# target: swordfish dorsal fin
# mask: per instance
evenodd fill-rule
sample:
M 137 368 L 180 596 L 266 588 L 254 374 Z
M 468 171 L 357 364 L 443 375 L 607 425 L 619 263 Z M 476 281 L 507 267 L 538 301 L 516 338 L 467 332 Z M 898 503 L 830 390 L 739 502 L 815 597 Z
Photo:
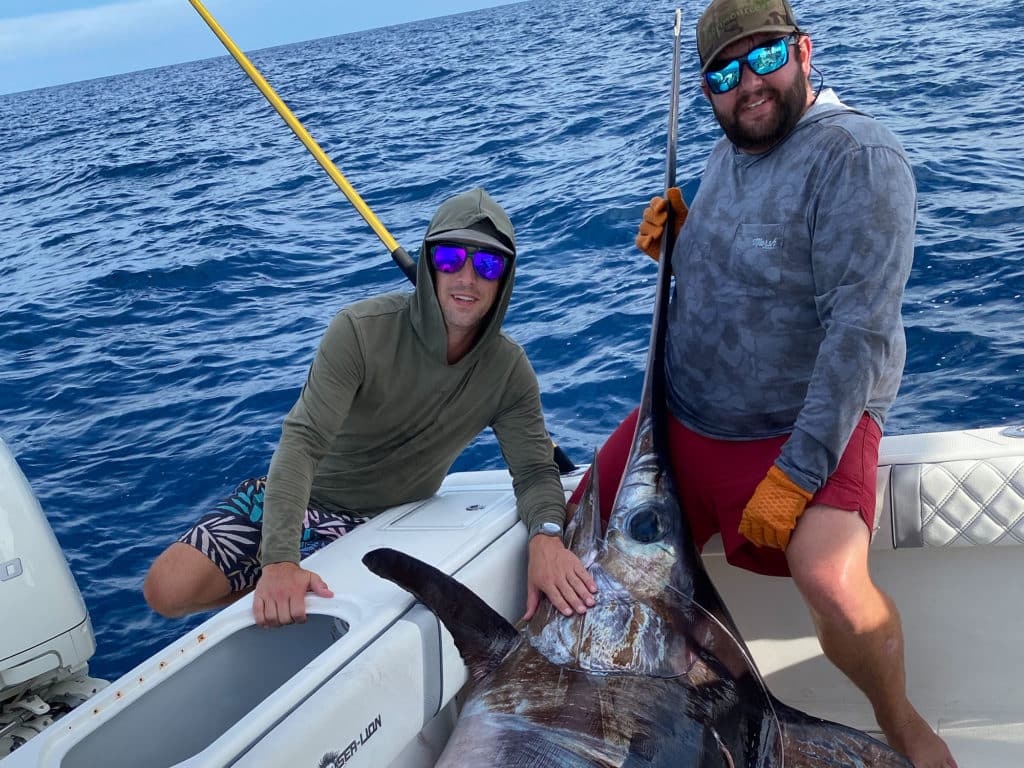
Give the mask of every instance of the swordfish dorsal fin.
M 585 566 L 589 566 L 597 556 L 601 537 L 600 508 L 600 498 L 598 480 L 598 467 L 597 452 L 595 451 L 590 470 L 588 483 L 566 528 L 566 547 L 576 555 Z
M 459 652 L 475 680 L 480 680 L 492 671 L 520 640 L 519 634 L 513 626 L 469 589 L 447 574 L 407 554 L 388 548 L 380 548 L 368 552 L 361 560 L 375 574 L 393 582 L 412 594 L 439 618 L 452 635 Z

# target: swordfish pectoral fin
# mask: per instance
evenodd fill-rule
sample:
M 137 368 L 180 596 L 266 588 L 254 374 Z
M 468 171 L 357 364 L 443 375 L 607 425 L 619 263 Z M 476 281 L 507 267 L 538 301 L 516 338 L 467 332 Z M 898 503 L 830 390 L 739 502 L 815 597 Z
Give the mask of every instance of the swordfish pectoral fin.
M 908 759 L 884 743 L 861 731 L 833 722 L 813 717 L 786 705 L 776 699 L 773 702 L 782 729 L 786 768 L 914 768 Z
M 388 548 L 381 548 L 368 552 L 361 560 L 375 574 L 393 582 L 413 595 L 439 618 L 452 635 L 459 652 L 475 680 L 480 680 L 492 671 L 520 640 L 520 635 L 513 626 L 468 588 L 440 570 L 404 553 Z

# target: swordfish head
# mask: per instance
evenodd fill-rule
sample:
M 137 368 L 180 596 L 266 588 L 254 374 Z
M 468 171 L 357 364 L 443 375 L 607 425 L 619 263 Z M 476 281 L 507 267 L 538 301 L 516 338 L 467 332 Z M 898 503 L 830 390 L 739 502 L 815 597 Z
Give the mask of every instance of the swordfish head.
M 637 764 L 712 766 L 782 766 L 784 751 L 781 726 L 772 700 L 743 641 L 703 567 L 681 510 L 650 398 L 643 399 L 631 452 L 610 516 L 607 532 L 601 537 L 597 461 L 592 462 L 588 485 L 566 532 L 567 546 L 582 560 L 597 583 L 596 604 L 583 615 L 564 616 L 548 604 L 536 614 L 524 631 L 525 641 L 548 662 L 600 684 L 591 694 L 600 714 L 624 701 L 641 700 L 637 721 L 621 726 L 617 747 L 620 760 L 626 760 L 642 742 L 660 761 Z M 644 715 L 645 710 L 658 712 L 658 717 Z
M 525 632 L 531 644 L 551 660 L 594 673 L 625 673 L 675 677 L 690 671 L 699 660 L 696 651 L 713 641 L 719 653 L 727 652 L 734 668 L 749 671 L 751 661 L 732 621 L 707 576 L 689 534 L 663 452 L 658 450 L 654 420 L 642 407 L 630 457 L 609 520 L 607 532 L 601 537 L 597 462 L 592 463 L 589 484 L 567 529 L 567 546 L 582 560 L 599 586 L 595 606 L 583 615 L 564 616 L 547 603 L 532 619 Z

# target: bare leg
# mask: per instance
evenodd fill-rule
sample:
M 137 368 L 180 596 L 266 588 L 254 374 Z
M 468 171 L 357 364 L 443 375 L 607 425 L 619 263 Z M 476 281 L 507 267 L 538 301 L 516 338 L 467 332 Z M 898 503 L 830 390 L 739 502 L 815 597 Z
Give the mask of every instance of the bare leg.
M 168 618 L 176 618 L 189 614 L 221 607 L 235 601 L 251 590 L 231 592 L 229 581 L 220 569 L 196 548 L 176 541 L 157 557 L 146 576 L 143 588 L 144 596 L 151 609 Z
M 865 694 L 873 707 L 877 721 L 890 745 L 909 757 L 915 768 L 956 768 L 956 764 L 947 746 L 915 709 L 907 697 L 902 627 L 895 605 L 872 581 L 868 567 L 869 531 L 857 514 L 817 505 L 808 509 L 800 519 L 786 552 L 795 583 L 806 601 L 825 655 L 842 672 Z

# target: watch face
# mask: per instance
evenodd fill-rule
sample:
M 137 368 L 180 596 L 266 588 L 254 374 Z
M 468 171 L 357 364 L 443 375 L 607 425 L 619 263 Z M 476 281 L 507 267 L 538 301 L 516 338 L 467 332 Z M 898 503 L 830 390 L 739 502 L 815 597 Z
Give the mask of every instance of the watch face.
M 546 522 L 541 525 L 537 532 L 551 536 L 560 536 L 562 532 L 562 528 L 559 524 L 551 522 Z

